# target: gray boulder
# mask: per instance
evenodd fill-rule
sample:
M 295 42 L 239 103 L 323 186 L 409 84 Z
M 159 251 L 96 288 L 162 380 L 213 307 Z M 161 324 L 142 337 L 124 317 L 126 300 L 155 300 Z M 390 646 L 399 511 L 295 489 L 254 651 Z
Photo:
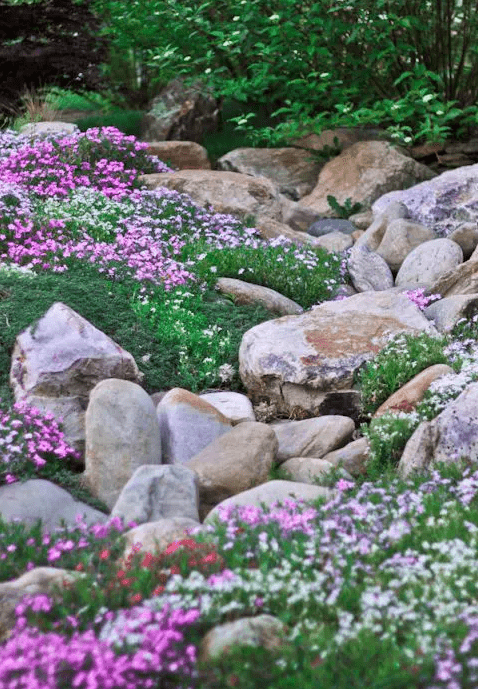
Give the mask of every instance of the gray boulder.
M 406 445 L 398 466 L 398 470 L 401 476 L 406 477 L 416 471 L 426 471 L 437 463 L 441 462 L 449 464 L 465 459 L 471 464 L 478 464 L 478 383 L 471 384 L 433 420 L 421 423 L 410 438 Z
M 198 482 L 196 474 L 186 467 L 177 465 L 166 465 L 160 466 L 144 465 L 137 468 L 122 490 L 111 512 L 111 517 L 120 516 L 125 524 L 132 521 L 138 524 L 157 521 L 163 518 L 183 517 L 199 521 L 198 507 L 199 503 Z
M 350 439 L 355 429 L 355 425 L 352 419 L 346 416 L 329 415 L 320 417 L 298 421 L 289 421 L 270 424 L 276 435 L 278 442 L 278 449 L 275 463 L 280 464 L 293 457 L 308 457 L 321 458 L 328 453 L 346 444 Z
M 49 481 L 41 479 L 31 479 L 21 483 L 16 483 L 0 486 L 0 511 L 2 518 L 6 521 L 18 520 L 29 525 L 35 524 L 39 518 L 45 530 L 52 531 L 61 525 L 63 519 L 68 527 L 76 527 L 76 515 L 84 515 L 84 520 L 86 524 L 105 523 L 108 519 L 108 515 L 81 502 L 74 499 L 69 492 Z
M 161 465 L 161 440 L 159 427 L 154 406 L 150 396 L 140 386 L 128 381 L 109 379 L 101 382 L 93 389 L 85 417 L 86 439 L 84 479 L 93 493 L 107 504 L 112 509 L 123 488 L 128 482 L 136 469 L 145 464 Z
M 181 388 L 174 388 L 167 393 L 156 407 L 156 411 L 161 434 L 163 463 L 168 464 L 184 464 L 220 436 L 231 430 L 232 426 L 231 420 L 226 417 L 214 406 L 197 395 Z
M 62 418 L 66 440 L 82 453 L 84 449 L 84 414 L 91 390 L 103 379 L 116 378 L 139 382 L 142 376 L 132 356 L 71 308 L 60 302 L 55 302 L 35 325 L 29 327 L 17 336 L 12 358 L 10 381 L 16 401 L 23 400 L 45 412 L 50 412 L 58 419 Z
M 419 183 L 406 189 L 391 191 L 378 198 L 372 206 L 375 215 L 381 214 L 392 201 L 400 201 L 407 206 L 411 219 L 433 229 L 436 233 L 448 235 L 463 223 L 468 222 L 476 223 L 478 219 L 478 184 L 477 180 L 478 164 L 474 164 L 447 171 L 436 177 Z
M 220 277 L 216 284 L 216 288 L 219 292 L 232 295 L 236 304 L 259 304 L 274 314 L 279 316 L 302 313 L 303 309 L 300 305 L 276 291 L 272 289 L 240 280 L 231 278 Z
M 449 239 L 441 238 L 425 242 L 413 249 L 404 260 L 396 276 L 395 285 L 401 286 L 424 283 L 430 285 L 434 284 L 439 278 L 455 268 L 463 262 L 463 253 L 459 245 Z
M 387 263 L 393 272 L 397 272 L 405 259 L 411 251 L 423 243 L 437 238 L 433 230 L 429 229 L 418 223 L 414 223 L 405 219 L 397 219 L 388 223 L 379 246 L 376 251 Z
M 347 266 L 354 287 L 358 292 L 379 291 L 386 290 L 394 286 L 394 279 L 390 268 L 386 262 L 379 254 L 372 251 L 365 245 L 360 245 L 356 244 L 352 249 L 349 255 Z
M 328 234 L 332 232 L 340 232 L 344 234 L 351 235 L 357 229 L 353 223 L 346 219 L 330 218 L 324 218 L 315 222 L 308 228 L 307 233 L 315 237 L 320 237 Z

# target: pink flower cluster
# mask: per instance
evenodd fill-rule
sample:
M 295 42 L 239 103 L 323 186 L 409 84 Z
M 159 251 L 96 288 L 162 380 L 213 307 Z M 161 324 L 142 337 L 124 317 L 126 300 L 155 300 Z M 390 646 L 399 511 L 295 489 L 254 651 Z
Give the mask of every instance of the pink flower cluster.
M 53 415 L 49 413 L 44 413 L 22 401 L 14 404 L 12 409 L 8 411 L 0 410 L 0 482 L 12 483 L 18 479 L 15 473 L 29 473 L 34 472 L 46 464 L 45 456 L 52 455 L 59 458 L 78 457 L 78 453 L 65 441 L 65 437 Z
M 56 139 L 39 139 L 31 143 L 27 143 L 0 159 L 0 179 L 7 183 L 25 186 L 40 197 L 59 196 L 67 196 L 72 190 L 83 186 L 96 188 L 110 198 L 121 198 L 127 195 L 137 184 L 138 175 L 150 172 L 165 172 L 171 170 L 155 157 L 145 155 L 146 143 L 139 142 L 133 137 L 127 137 L 113 127 L 91 129 L 84 133 L 74 134 Z
M 26 597 L 16 609 L 17 623 L 12 635 L 0 649 L 0 686 L 4 689 L 64 689 L 72 687 L 79 689 L 152 689 L 158 686 L 159 677 L 176 678 L 175 686 L 185 686 L 184 682 L 191 678 L 196 660 L 196 646 L 186 643 L 184 631 L 197 621 L 200 612 L 194 610 L 187 611 L 163 609 L 159 613 L 143 608 L 131 610 L 125 624 L 123 636 L 114 640 L 100 640 L 92 629 L 82 632 L 74 632 L 70 638 L 53 632 L 43 633 L 37 629 L 28 627 L 24 614 L 29 607 L 36 612 L 48 612 L 52 603 L 46 595 Z M 129 638 L 133 631 L 142 639 L 136 650 L 130 650 Z M 125 646 L 117 650 L 115 646 Z
M 425 288 L 418 288 L 418 289 L 406 291 L 405 293 L 409 300 L 413 302 L 420 310 L 424 310 L 428 305 L 434 301 L 442 299 L 440 294 L 425 295 Z

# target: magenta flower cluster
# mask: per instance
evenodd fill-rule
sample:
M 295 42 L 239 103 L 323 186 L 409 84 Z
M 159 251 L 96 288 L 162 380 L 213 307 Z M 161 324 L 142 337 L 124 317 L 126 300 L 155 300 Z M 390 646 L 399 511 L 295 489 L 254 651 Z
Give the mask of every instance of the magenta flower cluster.
M 41 139 L 25 144 L 0 160 L 0 177 L 3 181 L 28 187 L 30 191 L 41 197 L 66 196 L 73 190 L 79 187 L 91 187 L 99 190 L 110 198 L 121 198 L 127 195 L 137 184 L 138 175 L 150 172 L 165 172 L 171 170 L 155 157 L 140 155 L 147 148 L 147 144 L 126 136 L 113 127 L 91 129 L 84 133 L 73 134 L 56 139 Z
M 441 299 L 441 295 L 437 294 L 425 295 L 425 288 L 416 288 L 418 289 L 406 291 L 405 293 L 409 300 L 417 306 L 421 310 L 423 310 L 429 305 L 433 302 Z
M 36 471 L 47 463 L 45 457 L 52 456 L 63 459 L 67 457 L 77 458 L 78 454 L 66 441 L 57 421 L 51 413 L 45 413 L 23 402 L 16 402 L 9 411 L 0 410 L 0 483 L 11 483 L 17 480 L 19 474 L 23 476 Z
M 123 639 L 118 639 L 116 646 L 124 642 L 123 651 L 117 650 L 113 641 L 100 641 L 92 629 L 81 632 L 74 632 L 69 638 L 53 632 L 44 633 L 28 626 L 24 615 L 29 607 L 36 612 L 48 613 L 52 606 L 51 600 L 45 594 L 26 598 L 16 607 L 17 623 L 11 637 L 0 649 L 0 686 L 4 689 L 118 689 L 152 689 L 158 686 L 158 680 L 163 676 L 176 678 L 175 687 L 186 686 L 185 682 L 193 676 L 196 659 L 196 646 L 185 641 L 185 631 L 196 622 L 199 614 L 196 610 L 184 611 L 165 608 L 159 612 L 137 608 L 130 611 L 130 624 L 125 626 Z M 131 622 L 142 639 L 140 645 L 133 651 L 128 650 Z

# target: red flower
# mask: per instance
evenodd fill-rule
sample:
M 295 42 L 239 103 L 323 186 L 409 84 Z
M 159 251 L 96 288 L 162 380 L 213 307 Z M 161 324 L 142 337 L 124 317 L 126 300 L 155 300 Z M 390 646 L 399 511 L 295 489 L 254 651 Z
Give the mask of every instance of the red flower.
M 110 555 L 110 551 L 107 549 L 105 549 L 100 552 L 99 557 L 102 560 L 107 560 Z
M 131 599 L 131 603 L 134 604 L 139 603 L 142 599 L 142 595 L 139 593 L 135 593 L 137 594 L 132 595 L 130 601 Z
M 157 596 L 163 593 L 165 589 L 165 587 L 163 586 L 158 586 L 153 590 L 152 594 L 153 596 Z

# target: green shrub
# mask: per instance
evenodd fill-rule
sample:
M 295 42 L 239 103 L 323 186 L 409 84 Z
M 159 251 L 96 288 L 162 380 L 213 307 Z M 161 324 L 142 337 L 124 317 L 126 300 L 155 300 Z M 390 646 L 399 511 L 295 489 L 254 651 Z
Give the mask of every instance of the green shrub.
M 333 126 L 374 123 L 390 127 L 397 138 L 415 140 L 441 140 L 451 132 L 476 124 L 478 84 L 474 76 L 478 67 L 478 56 L 474 48 L 478 34 L 478 21 L 473 0 L 452 0 L 446 3 L 426 2 L 426 12 L 422 3 L 398 0 L 391 7 L 380 0 L 352 0 L 342 5 L 306 1 L 298 4 L 293 0 L 274 0 L 267 5 L 256 0 L 244 0 L 238 5 L 227 0 L 193 0 L 187 3 L 179 0 L 126 3 L 120 0 L 95 0 L 94 6 L 99 16 L 105 19 L 103 33 L 114 43 L 116 54 L 134 61 L 158 83 L 178 74 L 206 79 L 220 98 L 232 97 L 244 103 L 251 101 L 266 104 L 269 112 L 280 114 L 284 127 L 269 126 L 258 133 L 264 142 L 297 136 L 305 126 L 319 130 Z M 246 111 L 238 121 L 252 130 L 250 119 L 254 114 Z
M 104 114 L 95 114 L 76 120 L 75 123 L 83 133 L 91 128 L 100 127 L 115 127 L 126 135 L 140 138 L 141 130 L 141 121 L 145 111 L 131 110 L 114 110 Z

